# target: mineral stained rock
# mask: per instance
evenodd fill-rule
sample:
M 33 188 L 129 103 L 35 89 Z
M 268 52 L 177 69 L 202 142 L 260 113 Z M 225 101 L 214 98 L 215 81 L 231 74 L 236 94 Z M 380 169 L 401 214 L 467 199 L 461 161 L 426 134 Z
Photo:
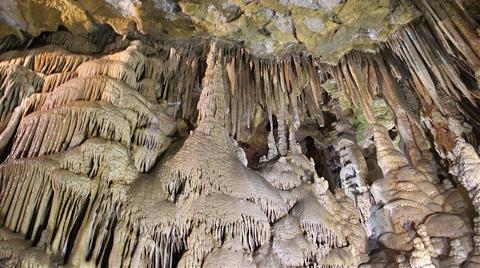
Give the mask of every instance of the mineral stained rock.
M 433 0 L 266 0 L 199 1 L 153 0 L 3 0 L 0 5 L 0 267 L 405 267 L 480 267 L 480 109 L 480 5 L 474 0 Z

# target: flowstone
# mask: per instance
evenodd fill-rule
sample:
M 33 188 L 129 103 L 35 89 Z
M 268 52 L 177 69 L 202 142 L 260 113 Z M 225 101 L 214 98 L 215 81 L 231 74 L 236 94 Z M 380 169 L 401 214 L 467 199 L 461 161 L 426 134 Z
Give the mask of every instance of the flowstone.
M 478 6 L 475 1 L 445 0 L 392 1 L 388 0 L 294 0 L 266 1 L 78 0 L 24 1 L 0 0 L 0 150 L 0 267 L 317 267 L 332 268 L 363 267 L 439 268 L 480 266 L 480 164 L 479 148 L 480 50 Z

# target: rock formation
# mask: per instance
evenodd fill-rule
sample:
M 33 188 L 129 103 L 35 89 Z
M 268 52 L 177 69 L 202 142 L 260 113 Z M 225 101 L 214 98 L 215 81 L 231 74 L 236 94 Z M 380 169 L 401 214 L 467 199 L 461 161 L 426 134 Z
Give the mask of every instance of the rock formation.
M 27 1 L 5 0 L 0 3 L 0 215 L 0 267 L 407 267 L 480 267 L 480 115 L 480 4 L 467 0 L 376 0 L 183 1 L 165 0 L 75 0 Z

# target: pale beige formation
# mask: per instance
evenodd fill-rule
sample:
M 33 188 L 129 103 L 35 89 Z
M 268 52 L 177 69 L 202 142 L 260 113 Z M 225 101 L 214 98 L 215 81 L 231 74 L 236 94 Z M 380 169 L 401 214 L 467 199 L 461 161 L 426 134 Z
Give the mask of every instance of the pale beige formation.
M 342 0 L 218 0 L 198 1 L 150 0 L 5 0 L 0 2 L 0 267 L 283 267 L 366 268 L 389 267 L 414 268 L 480 267 L 480 76 L 480 3 L 468 0 Z

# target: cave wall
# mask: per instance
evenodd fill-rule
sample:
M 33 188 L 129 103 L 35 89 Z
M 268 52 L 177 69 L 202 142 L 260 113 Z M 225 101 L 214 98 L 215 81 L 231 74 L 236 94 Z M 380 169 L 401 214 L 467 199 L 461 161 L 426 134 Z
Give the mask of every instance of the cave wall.
M 259 267 L 474 267 L 480 266 L 480 181 L 479 132 L 480 40 L 475 1 L 243 1 L 228 3 L 217 1 L 98 1 L 5 1 L 0 3 L 3 24 L 0 28 L 0 95 L 0 266 L 13 267 Z

